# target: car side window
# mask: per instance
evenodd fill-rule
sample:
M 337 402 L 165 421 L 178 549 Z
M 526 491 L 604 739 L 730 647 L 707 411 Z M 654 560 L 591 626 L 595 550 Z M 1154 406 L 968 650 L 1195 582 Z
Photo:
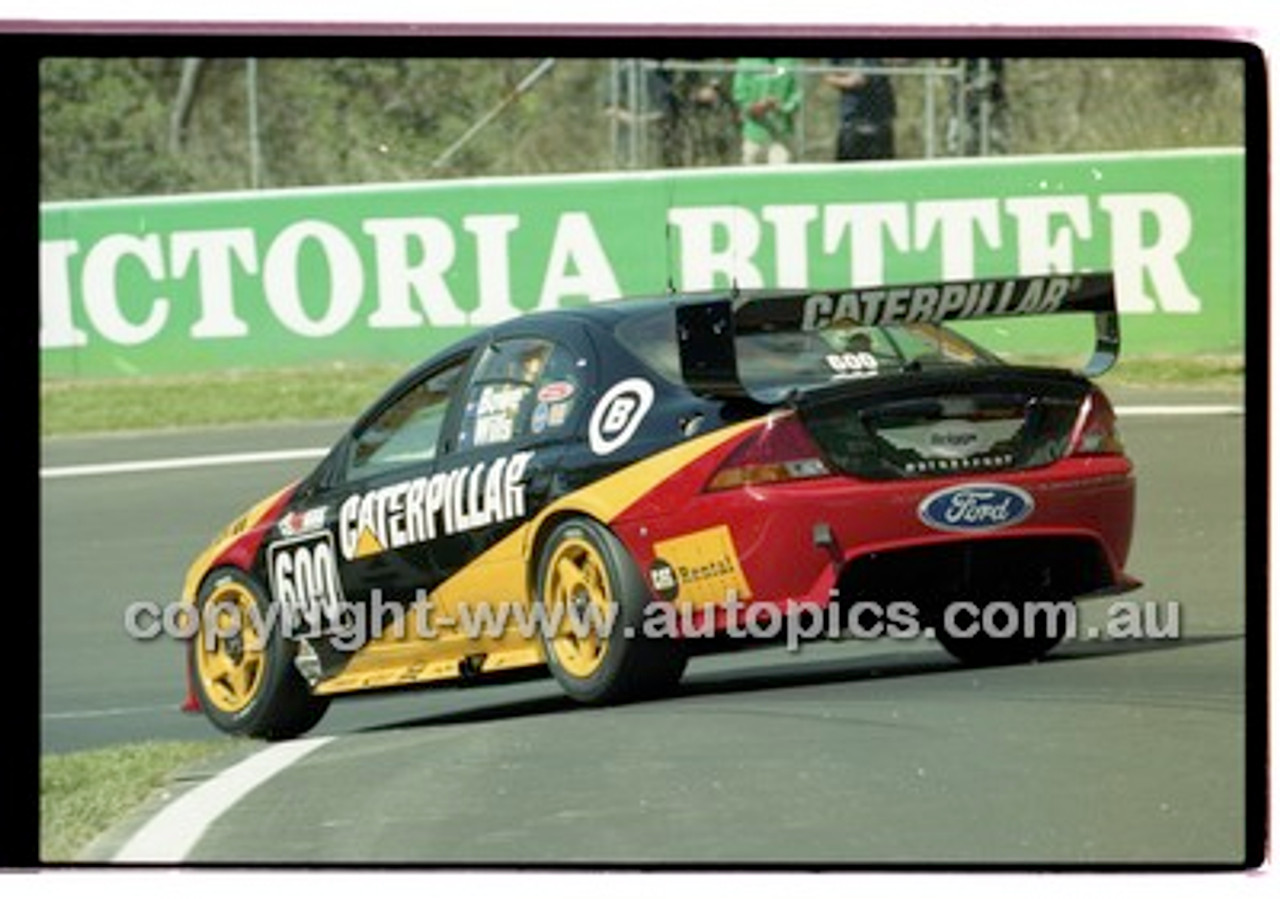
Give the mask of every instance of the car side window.
M 432 461 L 436 457 L 440 434 L 444 424 L 454 386 L 465 367 L 467 359 L 462 359 L 427 377 L 411 388 L 365 427 L 356 438 L 348 462 L 347 479 L 362 477 L 402 466 Z
M 565 347 L 547 340 L 531 338 L 516 338 L 496 342 L 487 348 L 478 363 L 471 379 L 459 430 L 458 449 L 462 450 L 504 444 L 523 437 L 557 430 L 568 422 L 578 399 L 580 376 L 576 357 Z

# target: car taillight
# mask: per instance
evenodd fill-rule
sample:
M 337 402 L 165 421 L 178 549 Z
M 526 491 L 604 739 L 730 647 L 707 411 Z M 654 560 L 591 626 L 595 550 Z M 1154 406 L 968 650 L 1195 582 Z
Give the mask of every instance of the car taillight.
M 1086 397 L 1081 407 L 1071 438 L 1069 455 L 1115 455 L 1124 453 L 1124 447 L 1118 432 L 1116 415 L 1108 399 L 1100 390 L 1094 389 Z
M 831 471 L 817 446 L 794 414 L 784 413 L 769 418 L 761 428 L 750 435 L 731 452 L 708 481 L 705 490 L 716 491 L 758 485 L 779 483 L 828 476 Z

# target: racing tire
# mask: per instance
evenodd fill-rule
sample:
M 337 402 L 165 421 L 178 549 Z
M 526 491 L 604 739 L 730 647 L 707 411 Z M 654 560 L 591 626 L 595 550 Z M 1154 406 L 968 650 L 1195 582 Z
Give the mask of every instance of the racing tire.
M 935 629 L 938 641 L 950 654 L 963 664 L 976 667 L 1020 664 L 1042 659 L 1063 640 L 1068 630 L 1056 616 L 1052 618 L 1038 617 L 1029 613 L 1029 603 L 1024 603 L 1019 611 L 1016 630 L 1011 634 L 991 633 L 981 627 L 972 627 L 978 623 L 970 620 L 963 628 L 947 627 L 945 614 Z M 988 604 L 967 601 L 964 610 L 985 613 Z M 1005 631 L 1007 622 L 1002 622 L 998 630 Z M 1060 606 L 1062 601 L 1053 601 Z
M 200 592 L 196 608 L 200 627 L 188 643 L 188 674 L 202 711 L 218 729 L 234 735 L 270 740 L 290 739 L 309 730 L 322 718 L 329 704 L 329 697 L 314 696 L 293 663 L 298 644 L 286 638 L 277 620 L 265 635 L 260 633 L 248 611 L 255 607 L 260 614 L 257 623 L 271 622 L 266 594 L 254 578 L 236 569 L 223 569 L 207 579 Z M 238 632 L 223 636 L 235 622 L 234 615 L 243 623 Z M 203 627 L 212 621 L 217 626 L 207 634 Z M 205 613 L 215 607 L 221 611 Z
M 658 696 L 671 691 L 682 677 L 688 658 L 677 639 L 646 636 L 643 625 L 651 593 L 626 549 L 612 532 L 593 519 L 579 517 L 564 521 L 555 527 L 543 545 L 536 572 L 536 599 L 544 616 L 540 635 L 549 670 L 566 694 L 581 703 L 600 705 Z

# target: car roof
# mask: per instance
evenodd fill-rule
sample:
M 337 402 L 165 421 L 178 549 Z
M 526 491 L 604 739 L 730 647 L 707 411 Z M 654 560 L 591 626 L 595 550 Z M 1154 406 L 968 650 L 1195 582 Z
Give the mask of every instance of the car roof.
M 543 325 L 569 321 L 575 321 L 609 327 L 628 317 L 650 313 L 665 308 L 670 308 L 675 301 L 687 298 L 689 294 L 667 294 L 615 298 L 586 305 L 529 313 L 494 326 L 493 331 L 505 331 L 514 328 L 525 330 Z
M 674 305 L 674 301 L 696 296 L 692 294 L 666 294 L 616 298 L 581 306 L 530 312 L 476 330 L 411 365 L 398 381 L 403 382 L 410 380 L 446 359 L 496 340 L 517 335 L 535 335 L 555 339 L 563 327 L 579 324 L 610 330 L 620 322 L 629 318 L 655 312 Z

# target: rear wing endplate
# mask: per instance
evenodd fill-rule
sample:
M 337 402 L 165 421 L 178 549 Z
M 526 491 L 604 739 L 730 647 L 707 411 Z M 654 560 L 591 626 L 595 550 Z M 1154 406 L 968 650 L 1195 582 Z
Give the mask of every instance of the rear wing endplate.
M 1120 351 L 1120 330 L 1112 273 L 1099 273 L 935 282 L 833 291 L 768 290 L 677 299 L 675 309 L 682 378 L 695 393 L 718 396 L 748 396 L 738 376 L 734 338 L 737 334 L 816 330 L 837 324 L 876 326 L 1091 312 L 1095 323 L 1095 343 L 1092 355 L 1080 373 L 1090 378 L 1103 374 L 1115 364 Z

